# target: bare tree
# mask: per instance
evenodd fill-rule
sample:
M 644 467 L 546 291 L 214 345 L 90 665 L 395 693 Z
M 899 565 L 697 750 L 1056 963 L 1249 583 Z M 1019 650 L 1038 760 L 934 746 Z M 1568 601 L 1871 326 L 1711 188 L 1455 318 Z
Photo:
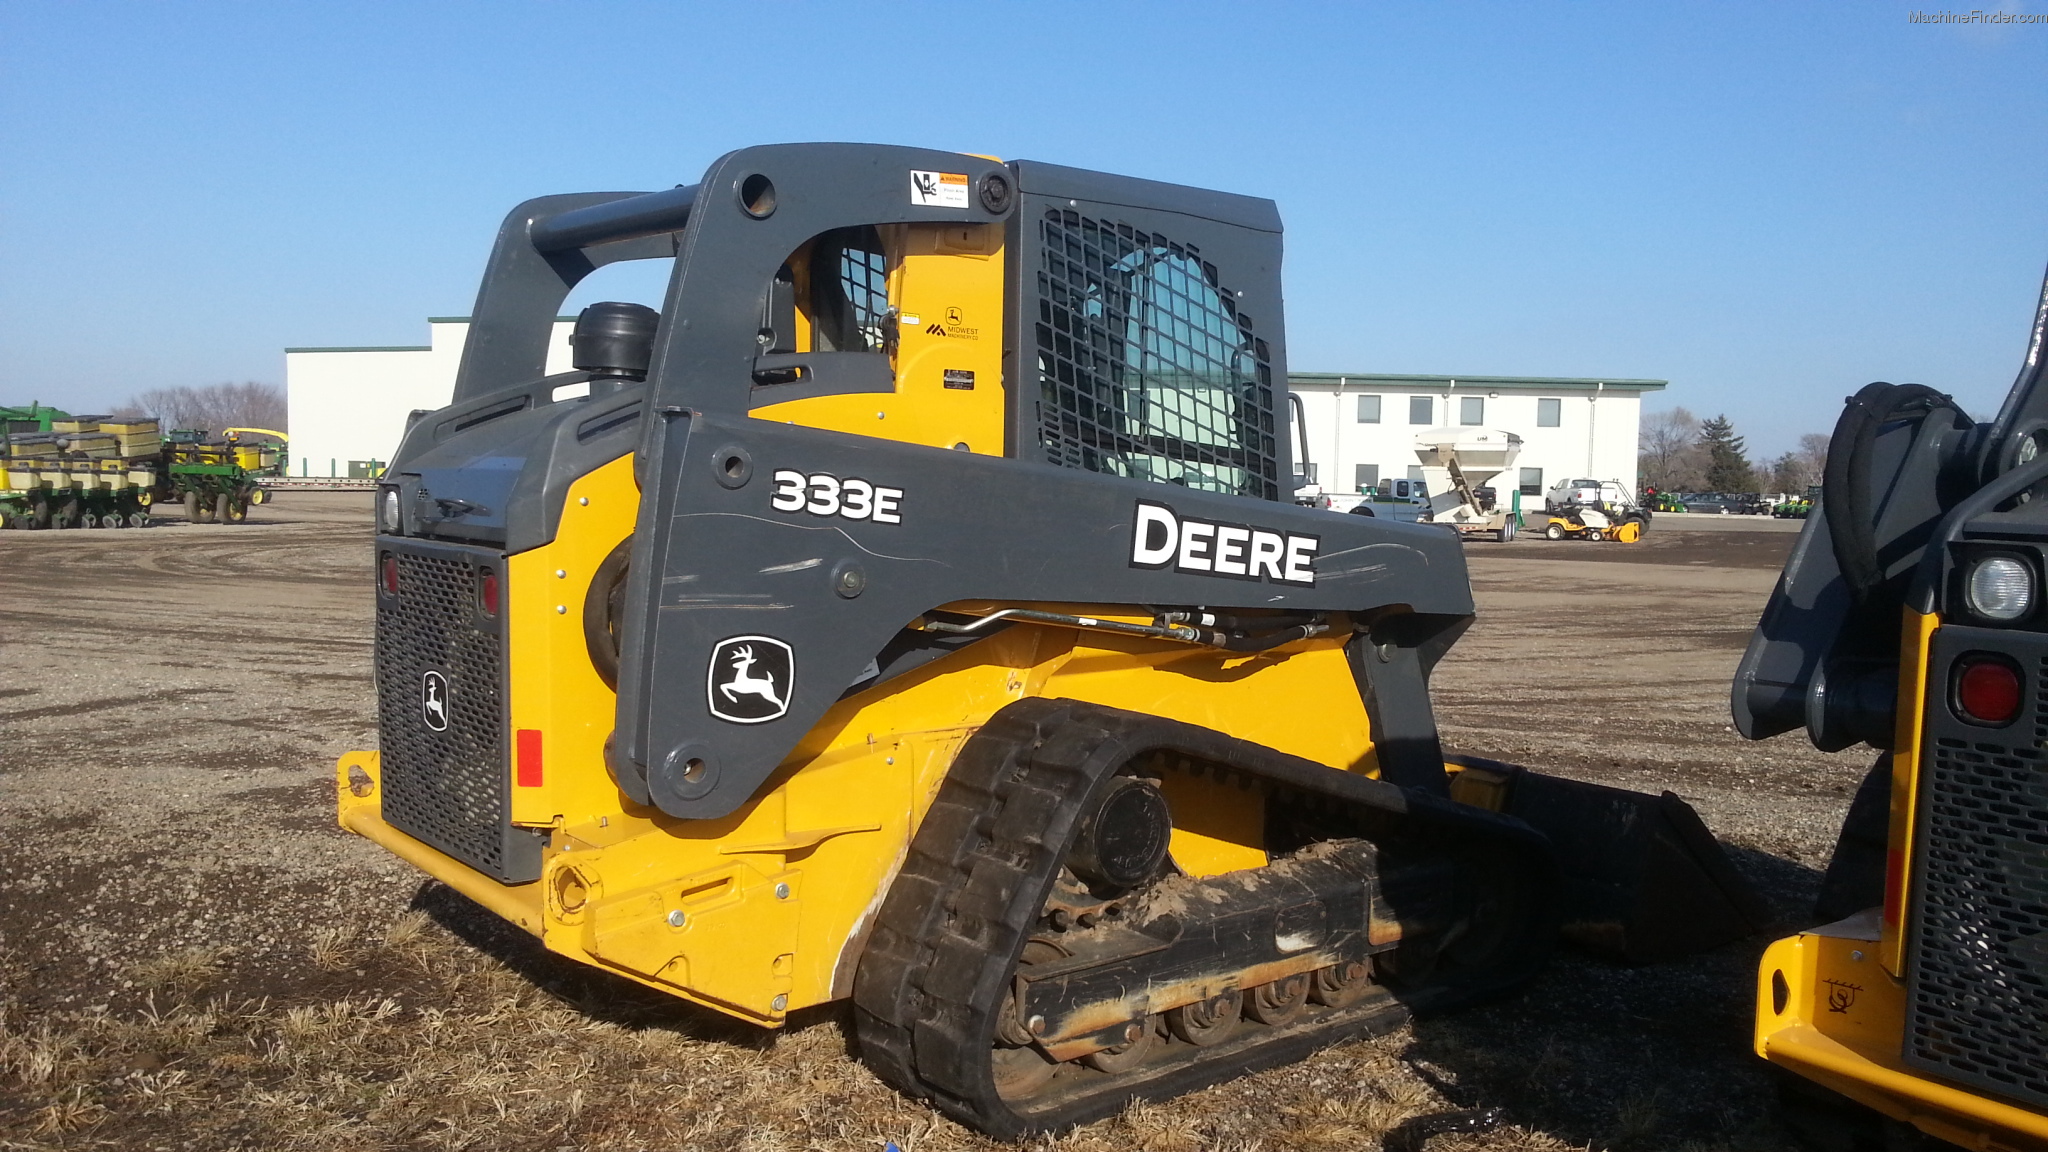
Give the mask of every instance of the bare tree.
M 1830 439 L 1826 434 L 1810 433 L 1802 436 L 1796 449 L 1786 453 L 1770 462 L 1765 477 L 1776 491 L 1795 497 L 1803 496 L 1810 486 L 1822 483 Z
M 1829 452 L 1830 436 L 1819 433 L 1807 433 L 1800 438 L 1797 453 L 1801 459 L 1805 477 L 1804 485 L 1820 484 L 1824 475 Z
M 1700 421 L 1682 406 L 1669 411 L 1648 414 L 1643 419 L 1639 434 L 1639 471 L 1643 485 L 1666 491 L 1698 490 L 1703 487 L 1707 459 L 1699 439 Z
M 249 427 L 283 430 L 287 417 L 286 391 L 278 385 L 246 381 L 240 384 L 226 383 L 200 387 L 184 386 L 147 390 L 135 396 L 123 410 L 123 414 L 155 416 L 166 429 L 201 429 L 217 434 L 229 427 Z

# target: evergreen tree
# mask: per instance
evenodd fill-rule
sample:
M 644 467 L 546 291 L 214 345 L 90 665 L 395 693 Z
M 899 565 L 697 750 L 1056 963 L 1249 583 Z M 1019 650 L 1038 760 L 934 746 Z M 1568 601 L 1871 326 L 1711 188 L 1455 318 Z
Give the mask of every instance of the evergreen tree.
M 1707 452 L 1706 479 L 1709 489 L 1720 492 L 1744 492 L 1756 490 L 1753 469 L 1746 457 L 1744 438 L 1734 434 L 1731 422 L 1723 415 L 1702 422 L 1700 428 L 1700 442 Z

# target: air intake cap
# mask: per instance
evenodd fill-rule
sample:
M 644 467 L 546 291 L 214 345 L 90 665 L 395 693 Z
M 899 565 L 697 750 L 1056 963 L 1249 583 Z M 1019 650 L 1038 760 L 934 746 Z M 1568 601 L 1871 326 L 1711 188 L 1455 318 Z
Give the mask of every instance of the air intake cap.
M 585 307 L 578 317 L 570 339 L 574 368 L 601 377 L 621 377 L 638 381 L 645 378 L 650 360 L 653 337 L 659 318 L 658 312 L 643 305 L 623 302 L 601 302 Z

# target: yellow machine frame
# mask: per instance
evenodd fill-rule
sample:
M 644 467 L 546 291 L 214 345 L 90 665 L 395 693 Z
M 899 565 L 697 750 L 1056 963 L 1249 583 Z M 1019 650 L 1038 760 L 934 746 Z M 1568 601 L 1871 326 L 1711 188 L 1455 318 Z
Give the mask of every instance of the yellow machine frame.
M 725 819 L 685 821 L 627 802 L 609 776 L 603 756 L 617 701 L 589 661 L 582 622 L 585 597 L 600 564 L 633 530 L 640 497 L 629 455 L 586 473 L 569 488 L 555 539 L 505 560 L 514 825 L 551 831 L 539 882 L 507 887 L 388 825 L 381 815 L 378 752 L 350 752 L 336 765 L 340 822 L 541 939 L 548 949 L 760 1025 L 779 1026 L 790 1011 L 847 996 L 868 927 L 918 825 L 964 741 L 1000 707 L 1030 696 L 1074 699 L 1214 728 L 1285 753 L 1377 776 L 1369 723 L 1343 649 L 1350 627 L 1252 655 L 1053 625 L 1023 624 L 841 702 L 827 713 L 756 797 Z M 894 394 L 816 397 L 754 409 L 753 417 L 967 451 L 1004 454 L 1004 389 L 947 390 L 942 369 L 972 368 L 983 381 L 1002 380 L 1003 239 L 999 226 L 894 225 L 881 230 L 889 256 L 889 301 L 899 320 Z M 1170 851 L 1181 869 L 1200 877 L 1266 864 L 1259 795 L 1209 778 L 1172 778 L 1165 787 L 1176 815 Z M 978 616 L 999 607 L 1041 607 L 1115 621 L 1149 623 L 1153 611 L 1136 605 L 937 605 Z M 799 317 L 799 351 L 807 350 L 809 328 Z
M 1885 900 L 1882 908 L 1773 942 L 1763 956 L 1758 973 L 1755 1049 L 1761 1057 L 1931 1135 L 1973 1149 L 2048 1149 L 2048 1118 L 1947 1084 L 1908 1066 L 1902 1058 L 1906 1024 L 1905 923 L 1923 715 L 1928 702 L 1927 669 L 1930 645 L 1942 619 L 1907 609 L 1903 618 L 1897 732 L 1893 753 Z

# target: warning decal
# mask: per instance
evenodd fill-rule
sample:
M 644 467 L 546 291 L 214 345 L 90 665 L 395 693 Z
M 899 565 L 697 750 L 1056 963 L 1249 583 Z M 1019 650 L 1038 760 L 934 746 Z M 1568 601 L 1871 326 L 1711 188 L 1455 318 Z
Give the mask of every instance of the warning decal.
M 913 205 L 955 208 L 968 208 L 969 177 L 965 174 L 915 170 L 910 173 L 910 198 Z

